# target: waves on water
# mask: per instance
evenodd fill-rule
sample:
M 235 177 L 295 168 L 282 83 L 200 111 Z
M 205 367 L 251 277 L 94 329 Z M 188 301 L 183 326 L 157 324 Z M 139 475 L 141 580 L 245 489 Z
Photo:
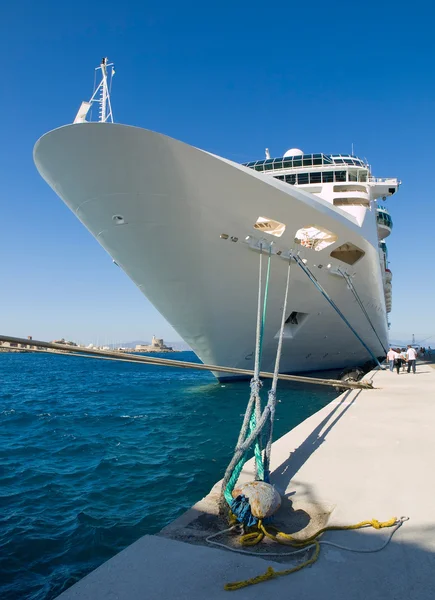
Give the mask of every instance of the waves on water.
M 56 355 L 4 353 L 0 355 L 0 595 L 3 600 L 50 600 L 95 568 L 144 534 L 155 533 L 206 494 L 222 475 L 234 447 L 249 393 L 248 382 L 218 384 L 207 372 L 103 361 Z M 280 436 L 331 400 L 335 393 L 327 388 L 286 385 L 280 385 L 275 434 Z M 195 360 L 193 353 L 185 352 L 171 356 L 181 360 Z

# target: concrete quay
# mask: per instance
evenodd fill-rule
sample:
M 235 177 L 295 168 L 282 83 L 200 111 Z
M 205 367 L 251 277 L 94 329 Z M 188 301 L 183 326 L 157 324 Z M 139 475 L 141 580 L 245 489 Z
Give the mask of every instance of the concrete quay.
M 232 594 L 240 600 L 290 596 L 305 600 L 321 597 L 327 600 L 428 600 L 435 597 L 435 514 L 433 464 L 435 453 L 435 364 L 418 362 L 416 374 L 374 371 L 368 375 L 377 389 L 347 391 L 273 444 L 272 456 L 272 481 L 283 496 L 283 505 L 277 515 L 277 522 L 286 530 L 303 538 L 322 525 L 350 524 L 373 518 L 382 521 L 406 515 L 410 519 L 396 532 L 388 546 L 379 552 L 358 553 L 322 545 L 319 559 L 313 566 L 290 575 L 232 592 L 224 591 L 224 584 L 257 576 L 264 573 L 269 565 L 278 570 L 296 565 L 305 558 L 247 556 L 207 545 L 205 537 L 225 527 L 218 520 L 216 502 L 220 484 L 214 487 L 208 496 L 157 535 L 143 537 L 107 562 L 59 596 L 58 600 L 104 600 L 223 599 Z M 389 529 L 379 531 L 369 528 L 364 530 L 328 532 L 322 538 L 351 548 L 366 550 L 379 548 L 389 536 Z M 255 551 L 276 552 L 284 547 L 263 542 Z M 253 465 L 251 460 L 245 466 L 242 479 L 253 480 Z M 234 546 L 234 540 L 222 538 L 224 542 Z

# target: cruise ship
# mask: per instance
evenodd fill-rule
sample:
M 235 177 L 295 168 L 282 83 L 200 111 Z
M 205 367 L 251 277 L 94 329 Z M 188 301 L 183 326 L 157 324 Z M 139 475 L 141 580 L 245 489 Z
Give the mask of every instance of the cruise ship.
M 73 123 L 43 134 L 34 147 L 34 159 L 40 174 L 111 256 L 204 363 L 252 370 L 254 363 L 259 257 L 261 251 L 265 268 L 270 254 L 270 273 L 261 370 L 273 370 L 282 313 L 287 271 L 290 260 L 291 272 L 280 371 L 286 374 L 354 367 L 385 356 L 388 340 L 388 314 L 391 310 L 392 293 L 385 238 L 391 233 L 392 221 L 382 202 L 396 193 L 401 182 L 394 178 L 375 178 L 367 161 L 350 154 L 306 153 L 295 147 L 272 159 L 267 149 L 264 159 L 240 164 L 150 130 L 114 123 L 109 91 L 110 65 L 104 58 L 100 66 L 101 80 L 89 102 L 83 102 Z M 96 105 L 100 114 L 97 122 L 89 121 L 89 109 Z

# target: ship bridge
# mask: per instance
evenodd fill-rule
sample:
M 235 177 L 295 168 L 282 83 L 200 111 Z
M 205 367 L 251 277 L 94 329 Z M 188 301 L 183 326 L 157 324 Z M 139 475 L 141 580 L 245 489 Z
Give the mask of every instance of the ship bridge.
M 395 178 L 378 178 L 372 177 L 367 161 L 349 154 L 304 154 L 300 149 L 291 149 L 281 157 L 275 158 L 266 157 L 265 159 L 243 163 L 243 166 L 250 168 L 261 174 L 273 177 L 291 185 L 308 186 L 306 190 L 315 193 L 321 193 L 322 189 L 317 186 L 324 184 L 364 183 L 364 188 L 356 188 L 347 190 L 343 188 L 337 191 L 365 192 L 364 196 L 356 194 L 356 199 L 347 195 L 344 199 L 336 196 L 334 205 L 355 204 L 369 206 L 370 201 L 380 197 L 385 198 L 395 193 L 401 182 Z
M 268 171 L 273 171 L 285 169 L 297 169 L 309 167 L 325 167 L 349 165 L 368 169 L 368 164 L 363 160 L 351 155 L 343 155 L 311 154 L 289 155 L 286 153 L 283 157 L 277 158 L 268 158 L 261 160 L 245 163 L 242 165 L 261 172 Z

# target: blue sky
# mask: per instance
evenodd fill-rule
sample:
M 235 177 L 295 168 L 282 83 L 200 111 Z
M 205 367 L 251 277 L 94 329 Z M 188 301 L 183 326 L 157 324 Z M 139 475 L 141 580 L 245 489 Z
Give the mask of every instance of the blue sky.
M 38 137 L 49 130 L 72 121 L 81 101 L 91 96 L 94 68 L 105 55 L 117 65 L 112 98 L 115 121 L 147 127 L 240 162 L 263 157 L 266 145 L 276 157 L 295 145 L 306 152 L 349 153 L 353 142 L 356 155 L 369 158 L 375 176 L 394 176 L 404 181 L 400 192 L 386 203 L 394 220 L 394 231 L 388 243 L 393 280 L 392 338 L 403 338 L 414 333 L 421 338 L 435 334 L 433 262 L 435 258 L 435 204 L 433 180 L 435 107 L 433 9 L 429 2 L 400 3 L 394 2 L 336 3 L 192 2 L 95 2 L 83 5 L 50 1 L 3 4 L 0 43 L 2 62 L 2 92 L 0 96 L 2 153 L 0 186 L 1 226 L 1 259 L 0 332 L 46 339 L 63 336 L 81 341 L 111 342 L 150 338 L 153 333 L 173 341 L 179 338 L 39 176 L 32 162 L 32 148 Z

